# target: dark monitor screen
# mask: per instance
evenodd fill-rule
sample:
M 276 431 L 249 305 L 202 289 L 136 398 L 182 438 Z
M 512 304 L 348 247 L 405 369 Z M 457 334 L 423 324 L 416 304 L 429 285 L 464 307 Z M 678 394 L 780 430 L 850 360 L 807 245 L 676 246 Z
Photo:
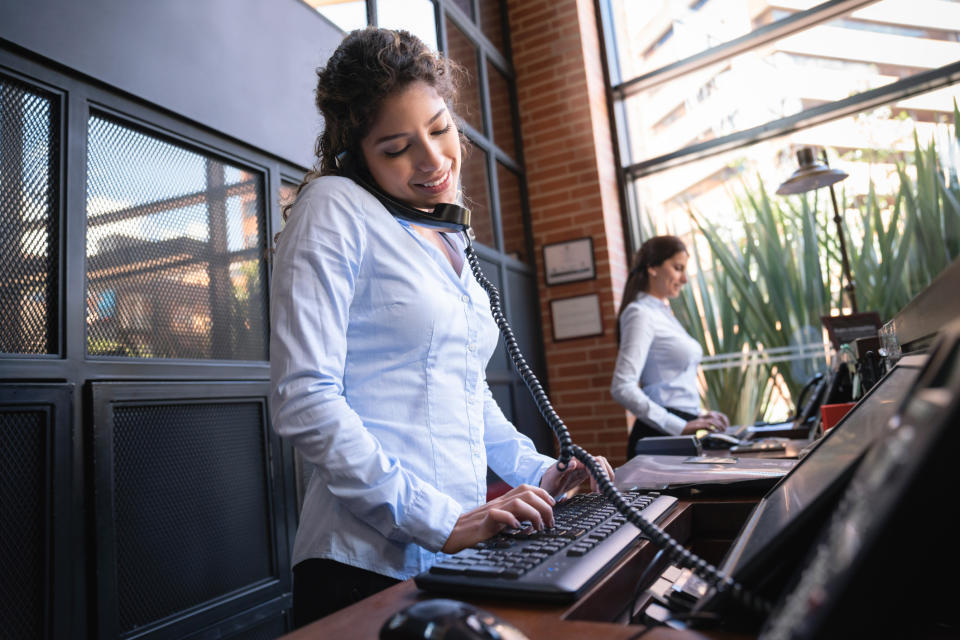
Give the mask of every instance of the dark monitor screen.
M 828 500 L 840 490 L 869 446 L 879 437 L 905 397 L 925 360 L 925 355 L 903 357 L 850 411 L 797 465 L 768 492 L 755 508 L 728 553 L 721 568 L 723 572 L 745 582 L 748 586 L 762 573 L 769 571 L 767 561 L 783 550 L 796 526 L 816 513 L 824 500 Z

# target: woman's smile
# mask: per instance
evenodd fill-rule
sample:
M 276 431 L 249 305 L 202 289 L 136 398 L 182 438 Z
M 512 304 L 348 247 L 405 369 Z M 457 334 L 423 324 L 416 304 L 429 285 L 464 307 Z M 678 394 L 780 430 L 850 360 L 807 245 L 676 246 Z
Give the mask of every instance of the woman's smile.
M 451 176 L 451 172 L 448 170 L 435 180 L 419 183 L 414 183 L 415 186 L 428 191 L 433 194 L 445 191 L 450 186 Z

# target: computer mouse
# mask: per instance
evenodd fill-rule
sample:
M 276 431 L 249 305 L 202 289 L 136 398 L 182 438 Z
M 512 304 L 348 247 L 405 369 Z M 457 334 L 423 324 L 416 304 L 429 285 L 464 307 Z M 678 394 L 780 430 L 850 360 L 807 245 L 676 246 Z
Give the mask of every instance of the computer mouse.
M 522 632 L 491 613 L 466 603 L 450 599 L 432 599 L 419 601 L 393 614 L 380 629 L 380 640 L 529 640 Z

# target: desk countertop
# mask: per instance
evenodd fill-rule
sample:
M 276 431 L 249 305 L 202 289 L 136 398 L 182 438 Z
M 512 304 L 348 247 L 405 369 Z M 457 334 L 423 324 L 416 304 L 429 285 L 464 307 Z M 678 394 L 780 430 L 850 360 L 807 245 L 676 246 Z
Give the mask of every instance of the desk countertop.
M 616 612 L 621 611 L 632 596 L 634 581 L 653 560 L 657 550 L 648 540 L 642 540 L 579 600 L 571 604 L 549 604 L 475 598 L 458 598 L 493 613 L 516 627 L 531 640 L 546 638 L 553 640 L 603 638 L 607 640 L 627 640 L 642 637 L 646 640 L 687 640 L 739 638 L 743 636 L 712 632 L 705 633 L 661 627 L 651 628 L 604 621 L 616 619 Z M 382 624 L 397 611 L 421 599 L 444 596 L 440 594 L 430 595 L 419 590 L 412 580 L 407 580 L 353 605 L 284 636 L 283 640 L 313 640 L 348 638 L 352 640 L 377 640 Z M 662 528 L 683 543 L 695 538 L 697 523 L 703 523 L 709 530 L 707 537 L 733 537 L 752 505 L 751 501 L 734 500 L 704 503 L 693 500 L 681 500 L 676 508 L 662 523 Z
M 682 640 L 717 639 L 725 636 L 705 635 L 662 627 L 649 629 L 643 626 L 563 619 L 563 608 L 549 605 L 514 604 L 477 600 L 470 600 L 473 604 L 491 612 L 515 626 L 531 640 L 545 639 L 576 639 L 635 640 L 641 636 L 645 640 Z M 361 640 L 377 640 L 381 626 L 393 613 L 427 596 L 416 588 L 412 580 L 408 580 L 285 636 L 281 640 L 329 640 L 338 639 Z

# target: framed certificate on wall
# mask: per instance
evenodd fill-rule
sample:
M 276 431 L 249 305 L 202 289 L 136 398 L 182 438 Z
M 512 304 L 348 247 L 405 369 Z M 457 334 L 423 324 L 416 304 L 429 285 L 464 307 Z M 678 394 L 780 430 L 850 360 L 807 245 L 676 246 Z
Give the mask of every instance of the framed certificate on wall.
M 593 244 L 591 236 L 574 240 L 544 245 L 543 250 L 543 256 L 546 285 L 552 285 L 594 279 L 596 275 L 593 253 Z
M 603 329 L 599 298 L 598 294 L 594 293 L 585 295 L 569 297 L 550 301 L 553 335 L 554 341 L 593 336 L 602 335 Z

